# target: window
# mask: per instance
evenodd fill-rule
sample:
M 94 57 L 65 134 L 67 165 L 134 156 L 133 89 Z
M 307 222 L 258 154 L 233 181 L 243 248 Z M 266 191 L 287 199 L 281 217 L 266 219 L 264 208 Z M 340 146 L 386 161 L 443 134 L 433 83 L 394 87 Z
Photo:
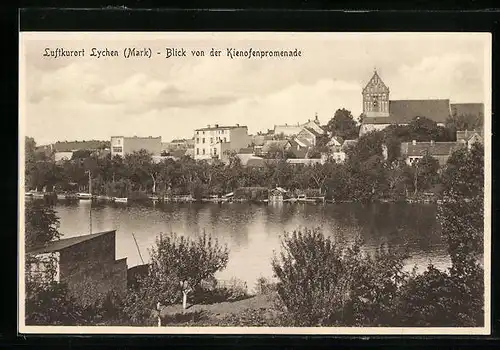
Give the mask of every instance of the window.
M 113 147 L 113 152 L 117 153 L 121 153 L 123 152 L 123 148 L 121 147 Z
M 225 136 L 224 138 L 224 142 L 227 142 L 227 140 Z
M 196 148 L 196 154 L 199 155 L 199 148 Z
M 204 156 L 205 154 L 205 149 L 202 149 L 202 152 Z
M 199 135 L 199 131 L 197 131 L 196 134 Z
M 202 132 L 204 136 L 205 132 L 205 131 Z
M 215 156 L 216 154 L 217 156 L 217 150 L 215 147 L 213 151 L 215 152 L 213 152 Z
M 117 139 L 117 145 L 120 145 L 121 144 L 121 140 L 119 139 Z
M 199 144 L 199 138 L 196 138 L 196 143 Z
M 202 142 L 204 145 L 205 141 L 205 138 L 202 138 Z
M 210 142 L 212 145 L 213 141 L 213 137 L 210 138 Z

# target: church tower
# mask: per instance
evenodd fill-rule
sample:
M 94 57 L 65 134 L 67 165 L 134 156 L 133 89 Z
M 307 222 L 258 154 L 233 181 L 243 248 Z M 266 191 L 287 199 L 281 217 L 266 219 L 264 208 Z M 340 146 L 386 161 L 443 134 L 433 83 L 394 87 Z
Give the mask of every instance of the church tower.
M 379 76 L 376 69 L 372 77 L 362 92 L 363 98 L 363 111 L 364 115 L 368 118 L 373 117 L 389 117 L 389 89 L 384 83 Z

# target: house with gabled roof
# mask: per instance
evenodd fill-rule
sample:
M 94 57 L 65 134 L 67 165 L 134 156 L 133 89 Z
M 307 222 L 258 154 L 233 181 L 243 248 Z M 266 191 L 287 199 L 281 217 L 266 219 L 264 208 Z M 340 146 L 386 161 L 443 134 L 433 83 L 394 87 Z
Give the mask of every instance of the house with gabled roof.
M 470 131 L 467 130 L 463 131 L 457 131 L 456 134 L 456 141 L 462 143 L 467 146 L 468 149 L 470 149 L 474 143 L 483 143 L 484 137 L 483 132 L 482 130 L 478 130 Z
M 438 160 L 440 166 L 444 166 L 453 152 L 465 146 L 463 143 L 457 142 L 436 142 L 432 141 L 428 142 L 419 142 L 414 141 L 410 142 L 405 142 L 401 143 L 401 154 L 404 158 L 406 163 L 411 166 L 418 162 L 422 158 L 426 155 L 430 155 Z

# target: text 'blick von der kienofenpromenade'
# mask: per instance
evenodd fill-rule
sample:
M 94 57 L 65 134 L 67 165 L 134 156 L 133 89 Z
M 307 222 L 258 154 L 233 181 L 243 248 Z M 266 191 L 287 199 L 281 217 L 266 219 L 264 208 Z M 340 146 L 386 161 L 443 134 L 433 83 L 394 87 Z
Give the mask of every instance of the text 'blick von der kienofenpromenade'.
M 211 57 L 215 58 L 220 57 L 226 57 L 230 59 L 253 59 L 276 58 L 298 58 L 303 56 L 302 50 L 296 48 L 288 49 L 272 49 L 244 48 L 245 49 L 232 48 L 216 49 L 218 48 L 202 49 L 188 49 L 180 47 L 169 47 L 161 49 L 153 49 L 149 47 L 140 48 L 132 47 L 126 47 L 122 49 L 97 48 L 67 49 L 63 47 L 52 48 L 46 47 L 42 53 L 43 57 L 50 59 L 80 58 L 89 57 L 95 59 L 111 59 L 115 58 L 136 59 L 143 59 L 160 58 L 169 59 L 195 57 Z

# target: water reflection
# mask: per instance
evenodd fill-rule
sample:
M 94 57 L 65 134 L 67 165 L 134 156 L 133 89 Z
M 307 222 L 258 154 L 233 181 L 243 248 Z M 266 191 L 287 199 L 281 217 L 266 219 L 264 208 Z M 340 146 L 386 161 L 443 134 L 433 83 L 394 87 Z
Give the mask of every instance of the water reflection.
M 132 232 L 136 238 L 143 257 L 148 258 L 148 249 L 153 245 L 158 234 L 174 232 L 196 238 L 204 230 L 218 238 L 221 243 L 228 244 L 231 251 L 227 269 L 220 274 L 219 278 L 229 278 L 234 276 L 245 280 L 252 287 L 259 276 L 271 277 L 272 273 L 270 263 L 274 251 L 280 251 L 280 236 L 283 232 L 296 230 L 298 227 L 319 228 L 327 235 L 342 235 L 349 240 L 353 240 L 358 234 L 364 239 L 366 249 L 372 250 L 384 243 L 402 251 L 406 246 L 411 257 L 408 262 L 411 265 L 416 264 L 423 268 L 430 262 L 441 267 L 447 266 L 449 261 L 436 219 L 436 207 L 432 205 L 410 204 L 394 204 L 386 203 L 365 205 L 353 203 L 318 205 L 281 203 L 277 205 L 260 205 L 244 203 L 183 203 L 139 205 L 109 205 L 98 203 L 92 203 L 93 232 L 117 229 L 117 258 L 127 257 L 129 267 L 141 263 L 133 238 Z M 82 201 L 74 203 L 58 203 L 55 207 L 60 217 L 60 231 L 67 237 L 89 233 L 89 218 L 90 202 Z

